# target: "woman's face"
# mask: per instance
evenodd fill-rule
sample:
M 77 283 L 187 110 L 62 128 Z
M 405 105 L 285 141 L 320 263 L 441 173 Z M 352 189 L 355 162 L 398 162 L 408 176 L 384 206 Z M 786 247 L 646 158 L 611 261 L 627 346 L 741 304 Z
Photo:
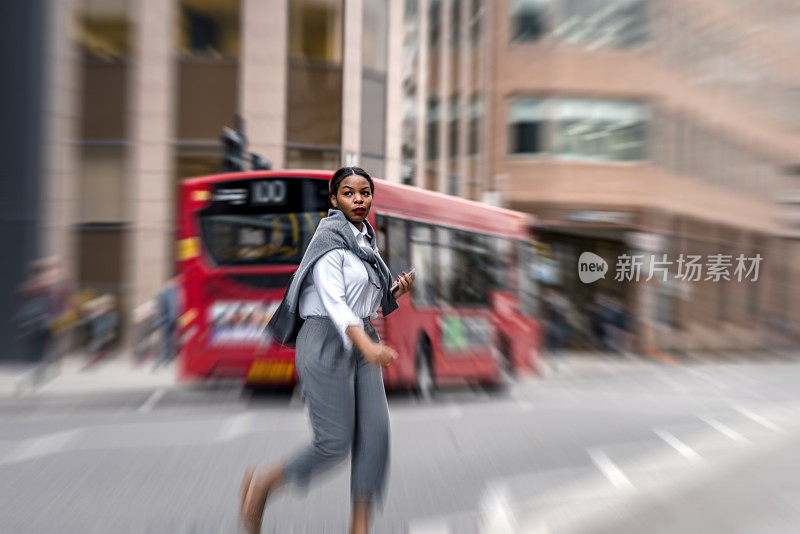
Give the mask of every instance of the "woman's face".
M 333 206 L 343 212 L 346 218 L 354 224 L 358 224 L 366 220 L 370 210 L 372 201 L 372 194 L 369 182 L 363 176 L 357 175 L 350 175 L 342 180 L 339 186 L 336 196 L 331 195 L 331 199 Z

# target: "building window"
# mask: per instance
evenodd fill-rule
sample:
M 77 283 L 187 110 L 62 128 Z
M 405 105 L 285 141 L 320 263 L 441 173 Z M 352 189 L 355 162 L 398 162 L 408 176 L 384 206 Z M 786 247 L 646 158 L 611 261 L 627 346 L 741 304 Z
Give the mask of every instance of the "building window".
M 125 0 L 109 0 L 100 4 L 93 2 L 84 2 L 80 14 L 81 19 L 79 27 L 78 43 L 85 57 L 106 62 L 117 62 L 129 58 L 131 46 L 132 26 Z
M 561 99 L 553 102 L 554 125 L 553 132 L 553 151 L 556 157 L 570 159 L 632 161 L 643 160 L 645 156 L 645 144 L 646 118 L 644 106 L 639 103 L 576 99 Z
M 340 167 L 341 157 L 340 149 L 304 148 L 298 148 L 287 146 L 285 153 L 286 168 L 317 169 L 329 169 Z
M 459 97 L 457 93 L 450 98 L 448 125 L 448 141 L 449 145 L 448 149 L 450 158 L 454 158 L 458 156 L 459 152 L 458 139 L 459 128 L 458 130 L 459 120 Z
M 224 2 L 217 2 L 212 4 L 202 0 L 181 0 L 180 5 L 179 31 L 178 36 L 178 49 L 187 56 L 238 57 L 240 48 L 240 6 L 238 0 L 232 0 Z
M 441 15 L 442 9 L 441 0 L 431 0 L 429 7 L 429 39 L 431 48 L 438 47 L 441 30 Z
M 363 15 L 362 58 L 362 84 L 361 115 L 364 119 L 361 123 L 361 166 L 373 175 L 383 176 L 384 171 L 386 121 L 387 60 L 388 10 L 386 2 L 368 2 L 364 4 Z
M 405 7 L 405 18 L 403 26 L 403 45 L 404 57 L 402 73 L 402 86 L 403 92 L 401 105 L 402 117 L 401 144 L 401 179 L 403 184 L 413 184 L 417 173 L 416 166 L 417 144 L 417 124 L 418 114 L 425 110 L 417 110 L 416 101 L 417 90 L 416 85 L 416 78 L 419 67 L 419 33 L 417 21 L 419 13 L 419 4 L 417 0 L 406 0 Z
M 125 193 L 127 188 L 126 177 L 126 150 L 124 146 L 107 144 L 83 145 L 81 152 L 81 170 L 79 177 L 78 219 L 80 223 L 117 223 L 126 221 Z
M 343 8 L 341 0 L 292 0 L 289 4 L 289 55 L 291 59 L 301 59 L 341 65 L 342 59 Z
M 451 8 L 451 32 L 450 45 L 453 47 L 457 47 L 460 42 L 461 36 L 461 0 L 453 0 Z
M 417 148 L 416 116 L 414 102 L 412 96 L 405 96 L 403 100 L 404 104 L 404 115 L 402 125 L 401 166 L 401 174 L 403 183 L 412 184 L 416 173 L 415 169 Z
M 605 161 L 640 161 L 646 158 L 646 132 L 649 119 L 647 106 L 638 102 L 632 102 L 572 98 L 568 99 L 520 99 L 512 102 L 509 109 L 510 139 L 510 154 L 530 154 L 550 152 L 558 159 Z
M 458 196 L 459 194 L 459 189 L 460 179 L 459 175 L 454 173 L 450 173 L 447 177 L 447 195 Z
M 405 0 L 404 18 L 406 22 L 415 22 L 417 18 L 418 8 L 418 0 Z
M 468 150 L 468 155 L 475 155 L 480 153 L 480 128 L 481 118 L 483 111 L 483 104 L 482 97 L 478 95 L 472 97 L 470 104 L 469 115 Z
M 341 137 L 342 82 L 343 13 L 342 0 L 294 0 L 289 3 L 287 91 L 286 136 L 286 167 L 323 168 L 333 161 L 333 168 L 338 167 Z M 380 55 L 368 58 L 369 66 L 379 65 Z M 371 85 L 366 91 L 371 93 Z
M 510 137 L 511 141 L 510 152 L 514 154 L 532 154 L 544 152 L 544 130 L 545 126 L 544 101 L 537 99 L 521 99 L 512 102 L 509 111 Z
M 469 23 L 470 29 L 469 27 L 471 42 L 474 47 L 481 39 L 481 22 L 484 11 L 484 5 L 483 0 L 471 0 L 471 9 Z
M 428 160 L 432 160 L 438 158 L 438 136 L 439 114 L 439 102 L 438 97 L 433 97 L 428 101 L 427 120 L 426 143 L 426 155 Z
M 551 0 L 513 0 L 511 4 L 511 41 L 532 41 L 539 40 L 546 33 L 548 13 L 550 6 Z
M 629 48 L 637 46 L 644 42 L 646 37 L 647 0 L 560 0 L 557 23 L 553 33 L 560 43 L 581 45 L 590 49 L 611 48 Z
M 363 10 L 362 51 L 362 69 L 378 73 L 385 73 L 387 69 L 388 15 L 388 8 L 385 2 L 365 2 Z

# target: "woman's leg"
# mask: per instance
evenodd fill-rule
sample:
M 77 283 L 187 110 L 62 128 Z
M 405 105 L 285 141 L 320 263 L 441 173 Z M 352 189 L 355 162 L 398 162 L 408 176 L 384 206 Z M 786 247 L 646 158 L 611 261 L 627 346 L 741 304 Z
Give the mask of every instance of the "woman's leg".
M 240 511 L 246 532 L 255 534 L 259 533 L 266 501 L 269 495 L 283 483 L 282 465 L 278 462 L 264 474 L 259 474 L 253 465 L 248 469 L 245 475 L 240 492 L 241 506 Z
M 353 439 L 355 421 L 354 368 L 352 355 L 343 349 L 341 339 L 332 322 L 325 320 L 312 320 L 305 323 L 297 340 L 296 363 L 313 431 L 313 439 L 311 443 L 288 459 L 284 467 L 283 474 L 287 481 L 293 481 L 301 485 L 307 484 L 313 476 L 328 469 L 346 458 L 350 452 Z
M 355 377 L 355 434 L 352 449 L 351 478 L 351 496 L 353 504 L 353 530 L 362 523 L 366 526 L 370 506 L 380 504 L 388 472 L 389 451 L 390 445 L 388 407 L 380 367 L 370 363 L 358 353 Z
M 355 418 L 353 386 L 354 382 L 354 372 L 351 355 L 343 350 L 341 339 L 330 321 L 307 320 L 298 335 L 296 351 L 296 364 L 299 378 L 302 385 L 314 436 L 311 443 L 294 454 L 283 464 L 277 464 L 263 474 L 253 476 L 249 488 L 243 496 L 242 514 L 249 532 L 258 532 L 266 499 L 280 484 L 292 482 L 305 486 L 314 476 L 327 470 L 346 458 L 350 451 L 353 439 Z
M 370 503 L 366 501 L 358 501 L 353 502 L 351 522 L 349 534 L 368 534 L 369 522 L 369 517 Z

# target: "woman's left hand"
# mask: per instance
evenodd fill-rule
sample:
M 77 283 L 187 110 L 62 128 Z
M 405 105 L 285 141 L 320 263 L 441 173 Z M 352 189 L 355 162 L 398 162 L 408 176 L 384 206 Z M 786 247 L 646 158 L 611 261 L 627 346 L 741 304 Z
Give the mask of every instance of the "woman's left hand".
M 400 275 L 396 279 L 398 286 L 397 290 L 393 294 L 394 298 L 398 299 L 404 294 L 410 291 L 413 285 L 416 275 L 414 270 L 410 273 L 406 273 L 404 272 Z

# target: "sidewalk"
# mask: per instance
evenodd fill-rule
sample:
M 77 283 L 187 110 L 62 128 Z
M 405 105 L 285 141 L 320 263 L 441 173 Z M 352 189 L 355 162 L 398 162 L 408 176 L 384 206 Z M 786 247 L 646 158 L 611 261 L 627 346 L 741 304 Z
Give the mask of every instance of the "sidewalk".
M 589 350 L 566 350 L 556 355 L 545 352 L 541 354 L 541 379 L 545 380 L 567 373 L 572 373 L 605 367 L 646 365 L 657 366 L 688 366 L 722 364 L 741 364 L 767 362 L 792 364 L 800 363 L 800 349 L 762 350 L 693 351 L 686 353 L 652 351 L 648 353 L 628 352 L 621 354 L 612 354 Z
M 115 357 L 92 364 L 87 368 L 87 359 L 84 354 L 76 353 L 65 356 L 61 361 L 43 369 L 24 363 L 0 363 L 0 399 L 31 396 L 52 396 L 74 394 L 143 391 L 176 387 L 174 365 L 164 366 L 153 372 L 152 362 L 138 363 L 125 351 Z M 713 352 L 671 357 L 675 361 L 669 362 L 649 354 L 628 353 L 624 355 L 608 355 L 592 351 L 566 351 L 558 356 L 543 354 L 542 375 L 533 379 L 545 380 L 561 375 L 595 369 L 599 366 L 664 365 L 691 365 L 709 363 L 757 362 L 762 358 L 792 362 L 800 362 L 800 351 L 785 351 L 781 353 Z
M 137 363 L 128 354 L 123 352 L 115 357 L 101 361 L 86 368 L 87 358 L 82 354 L 69 354 L 60 361 L 43 368 L 27 364 L 19 363 L 0 365 L 0 399 L 31 396 L 45 396 L 81 393 L 99 393 L 129 391 L 144 391 L 161 388 L 175 387 L 176 383 L 173 365 L 164 366 L 154 371 L 151 362 Z

